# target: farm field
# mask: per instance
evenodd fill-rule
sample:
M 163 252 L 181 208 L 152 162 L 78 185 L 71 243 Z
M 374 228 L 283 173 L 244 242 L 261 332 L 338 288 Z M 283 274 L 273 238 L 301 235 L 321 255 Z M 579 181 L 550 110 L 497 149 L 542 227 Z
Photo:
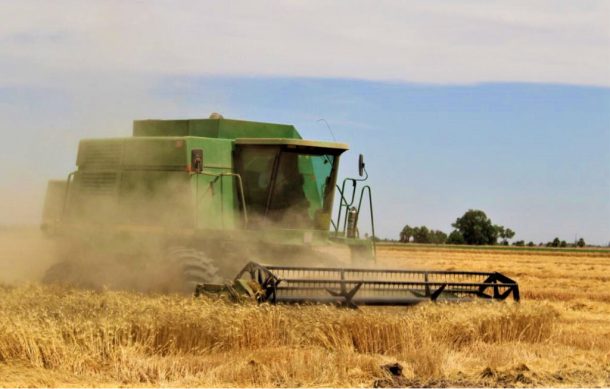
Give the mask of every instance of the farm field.
M 23 282 L 24 277 L 12 277 L 0 290 L 0 386 L 205 386 L 229 387 L 364 386 L 514 386 L 519 387 L 610 386 L 610 294 L 607 289 L 610 278 L 610 254 L 606 252 L 555 252 L 448 249 L 404 246 L 381 246 L 379 250 L 378 266 L 398 268 L 421 268 L 499 271 L 520 282 L 522 303 L 423 304 L 408 308 L 364 308 L 352 310 L 323 306 L 259 306 L 252 304 L 238 305 L 180 296 L 147 295 L 128 292 L 81 290 Z M 19 254 L 6 240 L 0 240 L 5 249 L 0 260 L 0 269 L 10 271 L 11 256 Z M 392 377 L 382 365 L 398 363 L 403 367 L 402 377 Z

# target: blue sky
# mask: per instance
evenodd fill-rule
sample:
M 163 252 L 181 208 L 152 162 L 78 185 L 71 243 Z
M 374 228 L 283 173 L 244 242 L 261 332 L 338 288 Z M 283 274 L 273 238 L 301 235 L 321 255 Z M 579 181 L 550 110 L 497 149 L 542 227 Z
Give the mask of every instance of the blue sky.
M 330 6 L 317 2 L 263 2 L 277 12 L 244 3 L 225 4 L 192 2 L 178 8 L 167 2 L 60 2 L 46 9 L 37 2 L 6 2 L 0 4 L 0 14 L 11 16 L 0 27 L 0 129 L 5 140 L 0 145 L 0 224 L 38 222 L 46 178 L 60 178 L 73 169 L 78 138 L 129 135 L 132 119 L 205 117 L 214 110 L 234 118 L 295 124 L 305 138 L 331 140 L 330 132 L 318 119 L 325 118 L 338 140 L 352 146 L 342 160 L 342 174 L 354 174 L 358 152 L 365 155 L 372 185 L 379 236 L 395 238 L 404 224 L 423 225 L 449 232 L 451 223 L 468 208 L 483 208 L 494 221 L 516 230 L 516 239 L 547 241 L 557 236 L 571 242 L 576 234 L 593 243 L 607 244 L 610 240 L 610 33 L 607 2 L 460 2 L 413 2 L 407 7 L 398 2 L 336 2 Z

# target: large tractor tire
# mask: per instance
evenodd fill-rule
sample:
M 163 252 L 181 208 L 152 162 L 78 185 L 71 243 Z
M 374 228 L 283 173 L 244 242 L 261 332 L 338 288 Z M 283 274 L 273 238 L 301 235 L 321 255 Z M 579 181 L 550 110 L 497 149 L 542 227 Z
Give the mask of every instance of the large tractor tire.
M 46 270 L 45 274 L 43 275 L 42 282 L 46 284 L 59 283 L 70 283 L 74 281 L 71 276 L 74 270 L 74 263 L 66 261 L 62 261 L 54 264 Z
M 102 286 L 97 283 L 95 279 L 91 278 L 95 271 L 95 269 L 89 269 L 77 262 L 71 261 L 62 261 L 54 264 L 48 268 L 42 278 L 42 283 L 49 284 L 60 284 L 74 287 L 92 289 L 97 289 Z
M 183 247 L 174 247 L 169 250 L 169 255 L 178 274 L 179 282 L 182 284 L 177 288 L 187 293 L 193 293 L 197 284 L 204 283 L 222 283 L 223 279 L 219 275 L 219 269 L 214 263 L 214 261 L 207 256 L 203 252 L 193 248 Z
M 173 247 L 166 251 L 166 258 L 160 257 L 156 261 L 149 258 L 149 262 L 143 267 L 140 261 L 133 261 L 125 260 L 121 261 L 104 259 L 83 261 L 76 261 L 68 260 L 59 262 L 51 266 L 42 278 L 42 282 L 48 284 L 62 284 L 80 288 L 95 289 L 106 287 L 113 289 L 164 292 L 180 292 L 188 294 L 193 293 L 197 284 L 202 283 L 222 283 L 223 279 L 219 275 L 219 269 L 209 257 L 201 251 L 188 247 Z

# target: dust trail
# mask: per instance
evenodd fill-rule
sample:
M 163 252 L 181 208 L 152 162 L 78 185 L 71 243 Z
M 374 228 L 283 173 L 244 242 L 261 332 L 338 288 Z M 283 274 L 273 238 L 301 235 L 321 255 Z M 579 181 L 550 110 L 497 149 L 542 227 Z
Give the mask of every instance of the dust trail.
M 16 284 L 26 282 L 36 281 L 40 279 L 48 267 L 52 265 L 55 260 L 56 248 L 55 242 L 44 235 L 37 226 L 0 226 L 0 283 Z

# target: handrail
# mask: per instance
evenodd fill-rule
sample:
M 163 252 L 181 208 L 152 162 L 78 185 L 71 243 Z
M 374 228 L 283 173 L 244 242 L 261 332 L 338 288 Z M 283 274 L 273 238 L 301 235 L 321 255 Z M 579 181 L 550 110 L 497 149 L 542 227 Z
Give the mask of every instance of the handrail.
M 343 206 L 350 207 L 351 203 L 348 203 L 343 193 L 344 193 L 344 188 L 340 188 L 338 185 L 336 185 L 338 193 L 339 193 L 341 197 L 340 200 L 339 210 L 337 218 L 337 223 L 332 222 L 335 228 L 336 235 L 340 232 L 339 227 L 341 223 L 341 218 L 342 210 Z M 345 179 L 344 182 L 343 187 L 345 186 Z M 354 197 L 355 193 L 354 192 L 352 197 Z M 352 204 L 354 200 L 352 198 L 352 202 Z
M 375 237 L 374 216 L 371 189 L 369 185 L 365 185 L 361 190 L 359 204 L 358 202 L 357 214 L 359 215 L 360 213 L 362 202 L 364 196 L 365 190 L 367 191 L 369 200 L 369 204 L 371 224 L 372 239 L 373 249 L 373 254 L 376 261 L 376 246 Z
M 335 223 L 332 219 L 331 217 L 330 221 L 335 230 L 335 236 L 337 232 L 337 227 Z
M 339 231 L 339 227 L 341 224 L 342 211 L 344 207 L 348 209 L 353 206 L 356 199 L 356 188 L 357 182 L 365 181 L 368 177 L 368 173 L 365 169 L 366 177 L 358 179 L 352 178 L 345 178 L 343 181 L 342 186 L 336 185 L 337 191 L 340 196 L 340 203 L 336 223 L 331 220 L 336 233 L 344 232 L 347 224 L 347 217 L 344 217 L 343 224 L 343 231 Z M 369 196 L 369 202 L 372 211 L 372 200 L 371 189 L 368 184 L 361 189 L 357 209 L 359 213 L 361 206 L 365 190 L 366 190 Z M 353 188 L 351 199 L 349 202 L 345 196 L 345 185 L 350 180 L 353 184 Z M 372 218 L 372 233 L 374 234 L 374 222 Z M 370 216 L 373 218 L 373 215 Z
M 358 179 L 352 178 L 345 178 L 343 181 L 342 186 L 336 185 L 340 198 L 339 210 L 338 213 L 336 223 L 331 219 L 332 226 L 334 227 L 336 238 L 341 233 L 345 233 L 347 226 L 348 213 L 350 208 L 354 205 L 356 198 L 356 188 L 357 182 L 365 181 L 368 177 L 368 173 L 365 169 L 366 177 Z M 356 209 L 356 218 L 358 220 L 365 194 L 368 194 L 371 227 L 373 252 L 373 257 L 376 261 L 376 250 L 374 217 L 374 213 L 372 199 L 372 188 L 368 185 L 366 185 L 361 188 L 358 200 L 358 205 Z M 353 185 L 351 200 L 350 199 L 349 203 L 345 195 L 345 187 L 347 182 L 351 181 Z M 347 209 L 346 213 L 342 221 L 343 211 L 342 213 L 344 207 Z M 343 230 L 339 231 L 340 224 L 343 224 Z
M 248 225 L 248 218 L 243 183 L 241 176 L 237 173 L 214 173 L 202 171 L 199 173 L 208 176 L 216 177 L 218 178 L 224 176 L 230 176 L 236 179 L 238 183 L 240 198 L 243 207 L 244 225 L 245 229 Z
M 344 204 L 347 209 L 353 205 L 355 199 L 356 189 L 357 182 L 362 182 L 368 180 L 368 172 L 364 168 L 365 177 L 361 178 L 345 178 L 340 189 L 337 184 L 337 189 L 341 196 L 341 200 L 338 214 L 337 219 L 337 223 L 335 227 L 335 232 L 339 233 L 338 229 L 341 222 L 342 211 Z M 344 196 L 345 186 L 348 181 L 351 181 L 353 185 L 352 197 L 351 201 L 347 204 L 347 200 Z M 347 220 L 346 216 L 344 223 L 343 230 L 345 231 Z
M 72 181 L 76 171 L 73 171 L 68 174 L 66 183 L 66 187 L 62 206 L 62 210 L 60 220 L 61 223 L 64 219 L 66 209 L 69 198 L 69 194 Z
M 338 193 L 340 194 L 341 198 L 340 197 L 340 202 L 339 209 L 337 217 L 337 222 L 335 226 L 335 232 L 339 234 L 339 227 L 341 223 L 341 219 L 343 206 L 349 207 L 347 200 L 344 195 L 345 184 L 347 180 L 345 178 L 342 185 L 340 189 L 339 185 L 336 185 Z M 354 195 L 355 190 L 352 194 L 354 197 Z M 352 201 L 353 203 L 353 198 Z

